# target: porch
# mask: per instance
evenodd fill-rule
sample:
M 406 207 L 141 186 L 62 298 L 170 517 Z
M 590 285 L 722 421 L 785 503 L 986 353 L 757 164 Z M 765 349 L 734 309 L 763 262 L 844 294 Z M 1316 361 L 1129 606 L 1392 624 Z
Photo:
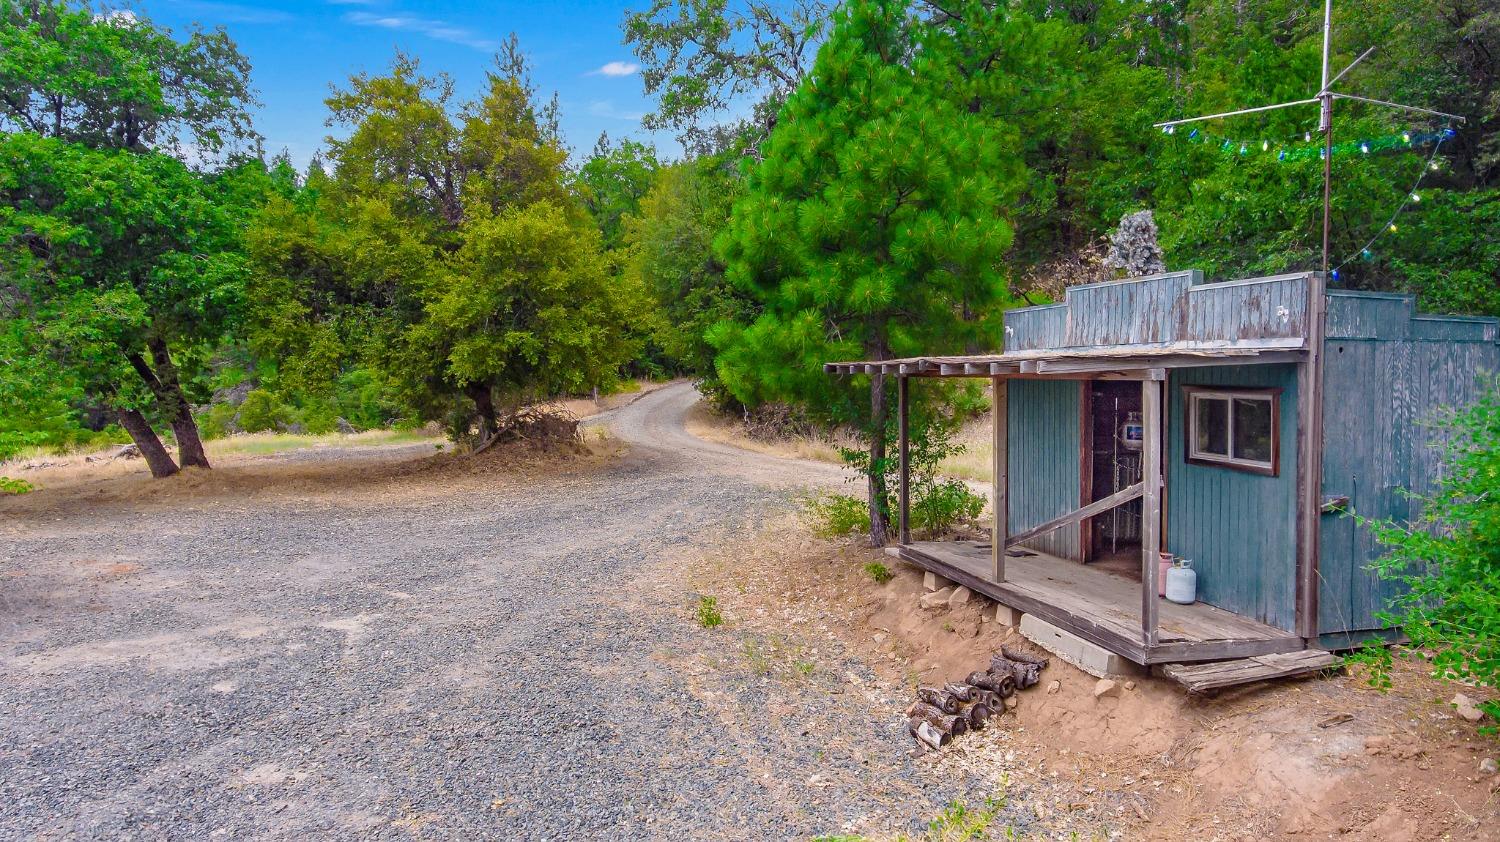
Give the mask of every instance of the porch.
M 1147 645 L 1139 613 L 1141 584 L 1128 577 L 1025 548 L 1012 547 L 1006 555 L 1003 581 L 992 580 L 992 544 L 978 541 L 908 542 L 897 547 L 902 559 L 965 586 L 1000 603 L 1031 614 L 1077 636 L 1140 664 L 1216 660 L 1300 651 L 1305 645 L 1300 637 L 1249 618 L 1200 602 L 1186 606 L 1159 599 L 1155 643 Z

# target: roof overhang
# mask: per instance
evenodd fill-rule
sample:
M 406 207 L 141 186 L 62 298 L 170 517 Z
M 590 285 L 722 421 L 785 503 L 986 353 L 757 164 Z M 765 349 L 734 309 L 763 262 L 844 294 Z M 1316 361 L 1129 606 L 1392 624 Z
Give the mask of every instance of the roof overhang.
M 900 359 L 825 363 L 824 372 L 834 374 L 875 374 L 933 377 L 1007 377 L 1073 379 L 1115 376 L 1138 379 L 1155 370 L 1192 367 L 1299 362 L 1306 356 L 1301 339 L 1258 341 L 1253 344 L 1219 343 L 1175 343 L 1167 345 L 1066 348 L 983 355 L 913 357 Z

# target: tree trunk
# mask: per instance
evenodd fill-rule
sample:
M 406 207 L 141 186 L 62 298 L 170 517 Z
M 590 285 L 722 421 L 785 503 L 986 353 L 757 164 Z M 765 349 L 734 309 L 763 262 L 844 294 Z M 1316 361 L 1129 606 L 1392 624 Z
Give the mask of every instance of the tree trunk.
M 164 415 L 168 418 L 178 445 L 178 459 L 182 467 L 192 467 L 211 468 L 188 400 L 182 389 L 179 377 L 165 341 L 158 339 L 148 341 L 155 369 L 156 381 L 154 391 Z
M 129 434 L 147 463 L 154 478 L 161 478 L 177 474 L 179 469 L 163 445 L 160 439 L 140 412 L 133 410 L 119 410 L 118 418 L 121 425 Z
M 867 473 L 869 502 L 870 530 L 870 542 L 873 547 L 884 547 L 888 542 L 889 524 L 882 504 L 886 496 L 886 486 L 883 464 L 886 457 L 886 426 L 887 406 L 884 374 L 877 373 L 872 375 L 871 386 L 871 427 L 869 449 L 869 469 Z
M 487 443 L 498 433 L 498 416 L 491 389 L 486 384 L 470 383 L 465 386 L 465 393 L 474 403 L 481 420 L 481 444 Z

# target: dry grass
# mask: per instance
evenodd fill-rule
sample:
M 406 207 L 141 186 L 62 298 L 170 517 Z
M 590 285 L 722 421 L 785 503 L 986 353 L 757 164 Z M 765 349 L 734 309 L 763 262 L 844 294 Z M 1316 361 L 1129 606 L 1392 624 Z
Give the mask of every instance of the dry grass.
M 270 433 L 242 434 L 205 442 L 205 448 L 212 464 L 240 462 L 251 458 L 295 451 L 322 448 L 374 448 L 432 442 L 434 452 L 447 446 L 445 440 L 433 428 L 413 431 L 373 430 L 355 434 L 297 435 Z M 71 484 L 82 481 L 115 478 L 146 472 L 145 460 L 111 458 L 120 445 L 112 445 L 106 448 L 55 455 L 39 452 L 31 452 L 0 464 L 0 475 L 23 479 L 40 488 Z
M 702 439 L 776 457 L 805 459 L 840 465 L 844 464 L 838 448 L 856 445 L 852 437 L 836 436 L 831 439 L 797 436 L 775 441 L 766 441 L 752 438 L 745 434 L 743 424 L 737 420 L 717 413 L 703 403 L 699 403 L 689 412 L 685 425 L 689 433 Z

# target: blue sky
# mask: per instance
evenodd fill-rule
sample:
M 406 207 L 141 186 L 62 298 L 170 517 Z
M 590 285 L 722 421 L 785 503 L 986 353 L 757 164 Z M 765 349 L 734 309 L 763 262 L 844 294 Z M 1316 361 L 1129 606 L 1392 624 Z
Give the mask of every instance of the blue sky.
M 180 36 L 191 23 L 224 27 L 252 62 L 252 78 L 262 103 L 255 121 L 270 154 L 287 148 L 300 169 L 331 131 L 324 124 L 330 81 L 341 84 L 356 71 L 383 72 L 397 47 L 420 58 L 427 72 L 445 71 L 454 77 L 461 99 L 477 94 L 498 43 L 514 31 L 531 60 L 540 95 L 559 94 L 562 128 L 575 157 L 588 154 L 601 131 L 654 143 L 663 156 L 676 157 L 680 149 L 668 134 L 653 135 L 642 130 L 638 120 L 653 106 L 644 93 L 634 58 L 622 41 L 621 23 L 628 7 L 644 8 L 650 0 L 607 2 L 464 2 L 457 0 L 266 0 L 239 3 L 217 0 L 135 0 L 130 7 Z

